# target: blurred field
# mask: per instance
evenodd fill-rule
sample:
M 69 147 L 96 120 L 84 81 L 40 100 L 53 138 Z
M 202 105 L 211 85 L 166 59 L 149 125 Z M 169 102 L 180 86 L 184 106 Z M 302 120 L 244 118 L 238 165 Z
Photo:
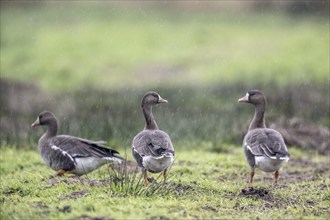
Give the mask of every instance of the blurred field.
M 274 117 L 300 117 L 314 123 L 329 127 L 329 99 L 325 99 L 325 93 L 329 97 L 329 31 L 329 21 L 326 16 L 300 15 L 292 15 L 276 11 L 263 11 L 255 13 L 243 12 L 239 13 L 196 10 L 154 7 L 128 7 L 127 5 L 102 3 L 94 4 L 86 2 L 81 4 L 69 3 L 51 3 L 26 7 L 1 7 L 1 14 L 1 117 L 1 145 L 12 144 L 20 146 L 27 141 L 34 143 L 42 132 L 29 130 L 29 125 L 39 113 L 45 109 L 53 111 L 59 118 L 62 132 L 94 139 L 104 139 L 115 145 L 128 146 L 135 133 L 143 127 L 143 119 L 139 105 L 142 95 L 149 90 L 156 90 L 171 102 L 155 109 L 156 118 L 161 128 L 169 132 L 176 142 L 185 142 L 193 139 L 198 142 L 207 142 L 217 146 L 221 141 L 239 144 L 253 113 L 251 106 L 240 106 L 235 101 L 249 89 L 256 88 L 263 90 L 269 99 L 269 108 L 267 114 L 269 125 Z
M 329 21 L 326 16 L 322 17 L 288 15 L 280 12 L 237 13 L 206 11 L 172 10 L 156 8 L 130 7 L 120 7 L 113 4 L 95 4 L 86 2 L 81 4 L 47 4 L 42 7 L 2 7 L 1 12 L 1 71 L 2 77 L 33 81 L 45 89 L 53 92 L 69 91 L 87 86 L 108 89 L 136 86 L 145 87 L 175 85 L 180 86 L 189 85 L 193 86 L 226 84 L 239 81 L 249 86 L 273 83 L 281 85 L 316 82 L 323 83 L 329 79 L 329 52 Z

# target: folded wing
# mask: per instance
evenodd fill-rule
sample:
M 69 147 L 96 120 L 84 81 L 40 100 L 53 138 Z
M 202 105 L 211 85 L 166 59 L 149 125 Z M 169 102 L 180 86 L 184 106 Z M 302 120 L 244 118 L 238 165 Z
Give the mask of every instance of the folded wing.
M 262 128 L 258 129 L 254 129 L 248 132 L 245 137 L 244 140 L 244 144 L 251 153 L 256 156 L 266 156 L 273 159 L 281 159 L 286 158 L 288 157 L 288 153 L 287 148 L 283 139 L 283 138 L 280 133 L 272 129 L 269 129 Z
M 57 136 L 51 140 L 51 145 L 54 145 L 61 149 L 61 151 L 62 151 L 68 154 L 73 158 L 78 157 L 95 157 L 100 158 L 109 157 L 113 157 L 122 158 L 119 156 L 114 154 L 118 154 L 118 152 L 114 150 L 101 145 L 105 143 L 106 142 L 100 141 L 92 141 L 67 135 L 59 135 Z
M 141 156 L 147 156 L 160 157 L 165 155 L 166 156 L 174 156 L 174 150 L 170 137 L 164 132 L 160 130 L 145 130 L 137 134 L 133 140 L 133 150 L 138 154 Z

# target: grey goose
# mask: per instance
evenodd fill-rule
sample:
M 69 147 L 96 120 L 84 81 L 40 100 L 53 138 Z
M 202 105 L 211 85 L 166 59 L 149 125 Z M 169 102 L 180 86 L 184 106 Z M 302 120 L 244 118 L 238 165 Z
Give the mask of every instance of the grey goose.
M 42 126 L 46 126 L 47 130 L 46 131 L 39 140 L 38 144 L 38 148 L 44 162 L 51 168 L 56 171 L 55 176 L 67 173 L 78 175 L 86 174 L 94 170 L 111 161 L 115 161 L 119 163 L 124 159 L 117 155 L 119 153 L 112 149 L 103 146 L 104 141 L 93 141 L 68 135 L 57 135 L 58 122 L 54 114 L 48 111 L 45 111 L 40 113 L 36 121 L 30 127 Z
M 144 129 L 135 136 L 132 142 L 132 154 L 137 162 L 138 166 L 142 168 L 143 175 L 144 179 L 144 184 L 147 185 L 148 183 L 148 179 L 147 172 L 156 173 L 163 172 L 163 174 L 165 183 L 168 173 L 168 169 L 172 163 L 174 158 L 174 148 L 170 138 L 168 134 L 158 128 L 152 113 L 152 107 L 160 103 L 167 103 L 168 101 L 162 98 L 158 93 L 150 91 L 145 94 L 142 99 L 141 104 L 142 109 L 145 120 L 145 125 Z
M 275 186 L 277 184 L 279 175 L 279 171 L 283 164 L 289 160 L 289 155 L 287 147 L 281 134 L 277 131 L 272 129 L 266 128 L 264 115 L 266 106 L 266 99 L 264 95 L 261 91 L 257 90 L 251 90 L 246 93 L 246 95 L 238 100 L 238 102 L 249 103 L 255 106 L 255 112 L 254 117 L 251 122 L 249 126 L 248 131 L 245 136 L 243 140 L 243 147 L 246 158 L 251 170 L 250 175 L 249 183 L 252 184 L 255 171 L 255 168 L 259 168 L 261 170 L 265 172 L 274 172 L 275 181 L 274 182 Z

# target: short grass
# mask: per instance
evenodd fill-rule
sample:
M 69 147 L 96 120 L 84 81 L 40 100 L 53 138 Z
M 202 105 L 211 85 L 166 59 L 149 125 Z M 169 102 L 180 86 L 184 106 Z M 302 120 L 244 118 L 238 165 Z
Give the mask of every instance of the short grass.
M 119 187 L 115 187 L 110 181 L 109 168 L 105 166 L 89 175 L 78 178 L 73 178 L 68 176 L 53 178 L 48 177 L 54 172 L 45 166 L 37 151 L 26 151 L 8 147 L 1 148 L 1 198 L 1 219 L 129 219 L 271 219 L 329 219 L 330 195 L 329 162 L 325 156 L 320 156 L 312 152 L 306 152 L 291 148 L 291 160 L 283 169 L 280 184 L 276 187 L 272 187 L 273 174 L 256 173 L 254 187 L 269 192 L 263 195 L 244 195 L 241 190 L 247 188 L 248 168 L 240 146 L 225 145 L 226 153 L 216 153 L 206 148 L 202 151 L 195 148 L 188 151 L 178 150 L 176 160 L 170 172 L 168 183 L 160 188 L 160 190 L 152 195 L 143 194 L 137 195 L 127 193 Z M 96 185 L 94 181 L 108 181 L 107 184 Z M 155 184 L 160 184 L 162 177 L 160 177 Z M 158 175 L 149 175 L 156 178 Z M 138 174 L 136 180 L 140 179 Z
M 31 81 L 50 91 L 67 91 L 88 86 L 110 89 L 121 87 L 160 85 L 194 85 L 225 84 L 235 82 L 242 82 L 247 85 L 274 83 L 284 85 L 292 83 L 327 82 L 329 78 L 329 21 L 327 17 L 293 16 L 276 12 L 245 13 L 213 12 L 200 12 L 184 10 L 136 7 L 121 7 L 120 4 L 83 2 L 76 3 L 53 2 L 53 4 L 45 4 L 40 7 L 1 7 L 1 71 L 2 77 Z

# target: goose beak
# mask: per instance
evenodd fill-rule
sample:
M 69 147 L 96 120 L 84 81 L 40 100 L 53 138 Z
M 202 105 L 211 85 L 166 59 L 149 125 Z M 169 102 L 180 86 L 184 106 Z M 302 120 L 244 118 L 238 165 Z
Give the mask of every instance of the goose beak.
M 38 117 L 37 119 L 33 124 L 32 122 L 31 127 L 35 127 L 40 125 L 40 122 Z
M 158 103 L 168 103 L 168 101 L 167 100 L 162 98 L 163 97 L 159 97 Z
M 239 99 L 238 98 L 238 102 L 249 102 L 249 94 L 248 92 L 245 96 Z

